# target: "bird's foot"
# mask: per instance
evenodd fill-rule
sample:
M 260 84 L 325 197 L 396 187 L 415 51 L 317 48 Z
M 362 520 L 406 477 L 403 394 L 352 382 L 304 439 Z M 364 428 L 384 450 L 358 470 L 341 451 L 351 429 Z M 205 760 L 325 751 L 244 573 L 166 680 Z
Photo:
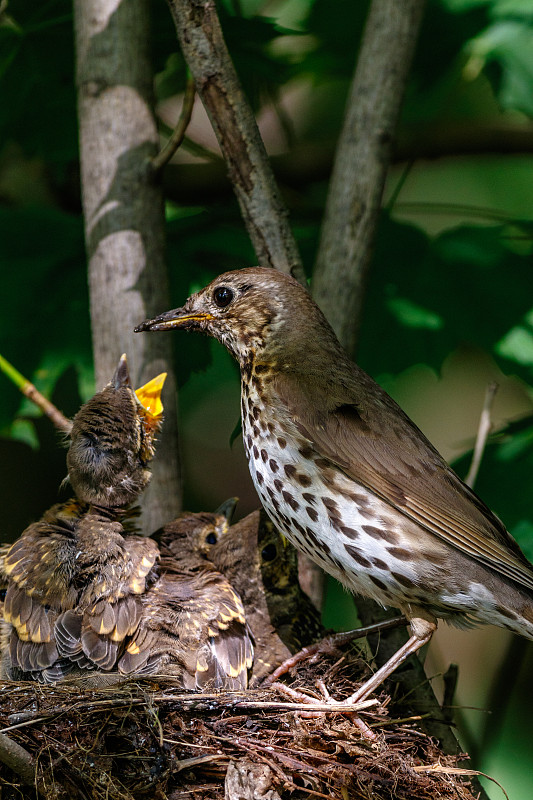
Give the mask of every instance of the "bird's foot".
M 358 703 L 366 699 L 373 692 L 409 657 L 430 641 L 433 634 L 437 627 L 436 622 L 428 617 L 415 617 L 410 620 L 411 636 L 405 644 L 397 650 L 389 660 L 380 668 L 354 693 L 346 701 Z
M 378 738 L 368 725 L 359 717 L 359 711 L 377 703 L 377 701 L 363 701 L 363 703 L 340 702 L 334 699 L 323 682 L 319 680 L 317 685 L 323 696 L 323 700 L 300 690 L 296 690 L 282 683 L 273 683 L 270 687 L 275 689 L 281 694 L 299 704 L 305 704 L 316 708 L 308 711 L 299 709 L 296 713 L 305 718 L 316 718 L 325 713 L 340 713 L 346 716 L 359 730 L 363 737 L 372 743 L 376 742 Z M 353 705 L 354 711 L 350 710 Z
M 263 687 L 271 686 L 291 669 L 303 661 L 312 658 L 321 653 L 327 653 L 350 642 L 359 638 L 363 638 L 374 633 L 407 624 L 406 618 L 402 616 L 350 631 L 333 634 L 313 644 L 303 648 L 298 652 L 287 659 L 262 682 Z

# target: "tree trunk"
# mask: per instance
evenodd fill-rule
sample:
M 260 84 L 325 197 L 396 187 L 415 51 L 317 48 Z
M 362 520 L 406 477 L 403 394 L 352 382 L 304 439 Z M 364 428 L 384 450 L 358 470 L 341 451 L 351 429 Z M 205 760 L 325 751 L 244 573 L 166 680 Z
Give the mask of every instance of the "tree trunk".
M 383 188 L 390 161 L 397 123 L 424 7 L 424 0 L 373 0 L 365 29 L 363 41 L 348 100 L 343 128 L 339 140 L 328 196 L 320 245 L 313 277 L 313 295 L 332 325 L 345 349 L 350 353 L 354 352 L 359 328 L 365 288 L 379 218 Z
M 154 478 L 144 499 L 142 523 L 144 532 L 152 531 L 179 511 L 181 490 L 177 449 L 176 382 L 172 373 L 172 337 L 154 337 L 133 335 L 133 328 L 141 319 L 153 316 L 170 305 L 164 251 L 164 209 L 161 189 L 152 178 L 151 159 L 157 151 L 159 142 L 152 106 L 152 73 L 149 55 L 149 0 L 134 0 L 118 3 L 114 0 L 74 0 L 77 55 L 77 74 L 82 193 L 89 274 L 90 301 L 96 384 L 98 389 L 110 380 L 119 357 L 123 352 L 127 354 L 134 386 L 138 386 L 162 371 L 170 373 L 164 390 L 165 428 L 153 466 Z

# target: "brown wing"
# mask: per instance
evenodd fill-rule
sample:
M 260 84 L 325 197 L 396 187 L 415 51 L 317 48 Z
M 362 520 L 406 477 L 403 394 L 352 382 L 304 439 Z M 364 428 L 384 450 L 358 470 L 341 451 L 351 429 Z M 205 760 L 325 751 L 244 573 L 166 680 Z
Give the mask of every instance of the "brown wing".
M 81 592 L 75 609 L 61 614 L 56 623 L 55 632 L 58 650 L 61 657 L 75 660 L 79 666 L 109 670 L 115 668 L 119 658 L 124 651 L 127 639 L 132 636 L 137 628 L 141 614 L 140 596 L 146 591 L 146 581 L 158 558 L 158 550 L 156 544 L 150 540 L 139 536 L 129 536 L 118 539 L 118 551 L 100 554 L 100 562 Z M 105 552 L 105 542 L 102 548 Z
M 194 689 L 209 686 L 216 688 L 245 688 L 247 684 L 247 672 L 251 668 L 253 656 L 253 644 L 246 624 L 241 600 L 226 580 L 217 571 L 203 570 L 192 574 L 168 569 L 170 559 L 162 565 L 163 572 L 159 580 L 143 597 L 143 615 L 138 628 L 119 663 L 119 670 L 125 674 L 154 674 L 158 672 L 179 672 L 186 688 Z
M 533 590 L 533 569 L 501 522 L 468 486 L 460 480 L 425 437 L 390 397 L 361 370 L 354 365 L 351 379 L 333 386 L 302 384 L 281 374 L 276 380 L 276 388 L 289 424 L 293 423 L 300 434 L 318 454 L 405 515 L 450 544 L 504 576 Z
M 139 536 L 122 537 L 120 524 L 97 518 L 58 513 L 54 516 L 52 508 L 41 521 L 29 527 L 4 557 L 4 569 L 10 581 L 4 604 L 4 620 L 13 626 L 10 649 L 12 665 L 23 672 L 43 672 L 38 677 L 43 680 L 58 680 L 74 667 L 112 669 L 124 648 L 126 639 L 136 630 L 140 615 L 140 595 L 145 591 L 147 579 L 158 557 L 158 548 L 154 542 Z

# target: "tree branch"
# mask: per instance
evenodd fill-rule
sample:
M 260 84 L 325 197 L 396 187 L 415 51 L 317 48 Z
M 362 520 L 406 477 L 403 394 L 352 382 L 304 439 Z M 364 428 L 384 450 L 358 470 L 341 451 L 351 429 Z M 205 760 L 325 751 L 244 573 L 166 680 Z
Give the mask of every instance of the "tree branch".
M 72 427 L 72 422 L 50 401 L 28 380 L 0 354 L 0 370 L 14 383 L 24 396 L 28 397 L 53 423 L 59 429 L 69 434 Z
M 458 123 L 442 123 L 423 126 L 401 126 L 391 160 L 395 163 L 425 159 L 449 158 L 465 156 L 481 156 L 490 154 L 509 155 L 533 154 L 533 125 L 511 123 L 479 123 L 470 121 Z M 208 163 L 173 163 L 168 166 L 163 177 L 165 192 L 168 197 L 182 205 L 196 205 L 223 199 L 230 195 L 231 186 L 223 160 L 212 160 Z M 295 191 L 304 190 L 310 183 L 327 180 L 331 173 L 334 156 L 334 144 L 328 141 L 315 142 L 299 141 L 294 148 L 285 153 L 271 156 L 270 161 L 275 178 L 279 184 Z
M 274 267 L 295 277 L 303 283 L 305 279 L 296 244 L 288 223 L 288 213 L 279 194 L 262 140 L 252 112 L 243 92 L 225 44 L 213 0 L 168 0 L 175 22 L 181 48 L 195 81 L 197 89 L 208 114 L 228 166 L 230 178 L 239 203 L 244 220 L 260 264 Z
M 469 487 L 473 488 L 478 474 L 481 462 L 486 445 L 487 439 L 492 427 L 491 414 L 495 395 L 498 389 L 498 384 L 492 381 L 487 387 L 485 395 L 484 403 L 480 417 L 479 425 L 471 464 L 467 475 L 464 480 Z
M 184 139 L 187 128 L 191 120 L 196 92 L 194 80 L 189 74 L 187 79 L 182 108 L 178 122 L 175 129 L 162 149 L 152 160 L 152 166 L 155 172 L 160 172 L 168 163 L 182 143 Z
M 154 182 L 151 160 L 160 147 L 152 105 L 153 76 L 149 56 L 149 0 L 134 0 L 118 4 L 112 0 L 76 0 L 74 7 L 77 59 L 77 73 L 82 195 L 88 263 L 96 383 L 98 389 L 110 380 L 121 352 L 127 353 L 134 385 L 140 385 L 164 370 L 170 375 L 165 388 L 165 434 L 161 439 L 153 468 L 153 479 L 143 499 L 142 525 L 146 532 L 152 531 L 179 511 L 181 489 L 177 450 L 176 382 L 173 377 L 172 356 L 172 337 L 158 338 L 135 336 L 133 330 L 139 319 L 158 313 L 170 304 L 164 249 L 164 211 L 161 187 Z
M 0 733 L 0 760 L 20 778 L 22 784 L 26 786 L 34 786 L 39 796 L 46 796 L 36 778 L 36 765 L 35 760 L 28 751 L 4 733 Z
M 378 223 L 383 189 L 391 155 L 400 108 L 422 16 L 424 0 L 373 0 L 366 26 L 360 54 L 350 93 L 330 184 L 320 245 L 313 277 L 313 295 L 333 326 L 347 352 L 354 352 L 364 298 L 364 291 Z

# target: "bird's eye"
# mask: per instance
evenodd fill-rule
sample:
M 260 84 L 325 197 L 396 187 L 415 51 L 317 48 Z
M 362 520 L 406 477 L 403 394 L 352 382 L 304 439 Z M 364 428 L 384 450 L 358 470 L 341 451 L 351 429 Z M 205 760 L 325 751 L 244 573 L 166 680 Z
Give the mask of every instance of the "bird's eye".
M 213 545 L 217 543 L 217 537 L 215 533 L 214 532 L 210 532 L 206 537 L 205 542 L 209 545 Z
M 215 303 L 218 307 L 223 308 L 227 307 L 232 301 L 234 296 L 234 292 L 229 288 L 224 286 L 220 286 L 215 289 L 213 294 L 213 298 Z
M 263 548 L 261 555 L 263 562 L 270 562 L 276 558 L 277 552 L 276 544 L 270 543 Z

